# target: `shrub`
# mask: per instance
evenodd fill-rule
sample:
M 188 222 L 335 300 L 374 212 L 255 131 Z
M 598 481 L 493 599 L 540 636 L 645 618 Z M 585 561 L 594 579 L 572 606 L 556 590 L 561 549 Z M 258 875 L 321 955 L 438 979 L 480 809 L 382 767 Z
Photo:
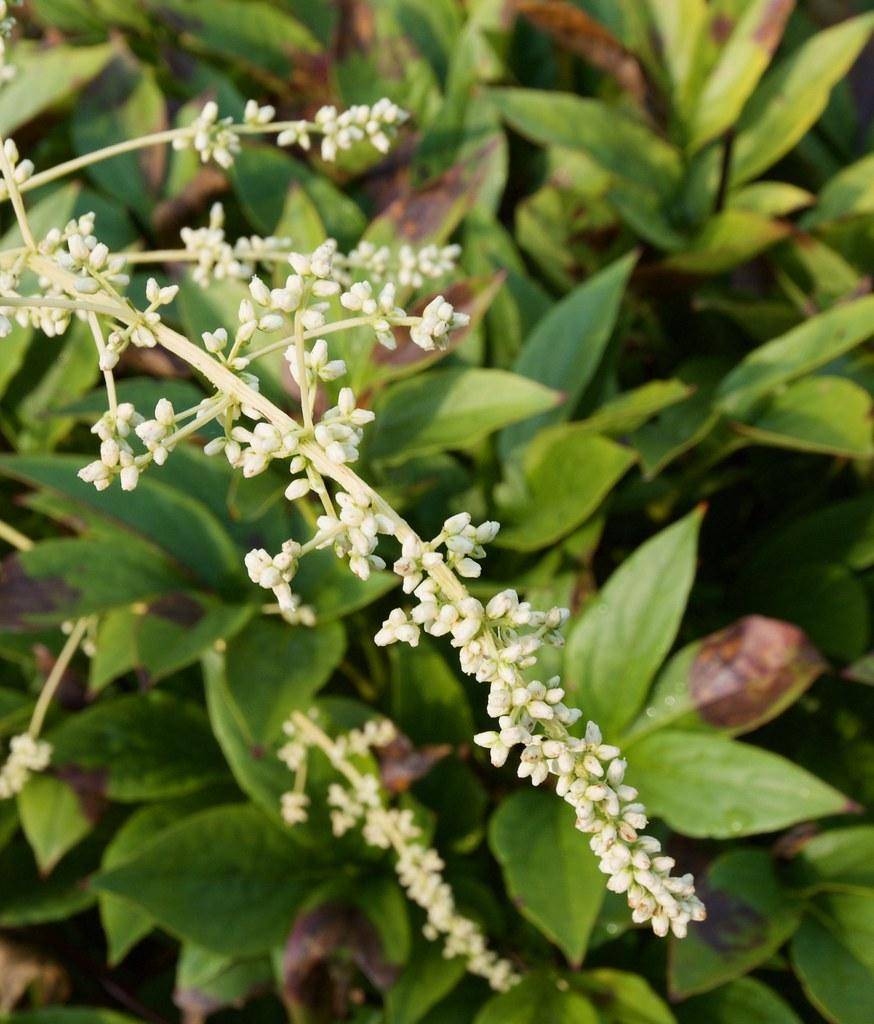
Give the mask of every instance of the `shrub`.
M 859 157 L 859 118 L 846 77 L 874 29 L 869 13 L 824 27 L 790 2 L 521 3 L 512 15 L 492 3 L 354 3 L 333 14 L 312 4 L 163 1 L 140 12 L 111 1 L 35 0 L 2 69 L 0 169 L 9 224 L 0 251 L 4 493 L 18 501 L 0 527 L 12 548 L 0 576 L 1 720 L 8 750 L 0 774 L 0 964 L 0 1006 L 19 1021 L 166 1020 L 174 1001 L 186 1020 L 624 1022 L 870 1021 L 871 829 L 842 818 L 868 800 L 869 631 L 871 402 L 871 157 Z

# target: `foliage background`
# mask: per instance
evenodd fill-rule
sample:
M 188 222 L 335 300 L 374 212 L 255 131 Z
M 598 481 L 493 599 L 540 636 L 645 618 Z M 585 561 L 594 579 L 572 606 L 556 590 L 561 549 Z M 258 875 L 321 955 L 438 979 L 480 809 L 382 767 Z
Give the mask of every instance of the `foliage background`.
M 96 656 L 75 662 L 48 723 L 56 766 L 0 810 L 0 996 L 7 1008 L 60 1004 L 108 1008 L 13 1013 L 22 1022 L 153 1020 L 283 1021 L 672 1024 L 874 1020 L 874 826 L 866 823 L 874 791 L 870 633 L 874 508 L 870 490 L 874 224 L 870 62 L 863 56 L 874 18 L 850 3 L 744 0 L 550 3 L 258 0 L 29 0 L 14 54 L 19 76 L 0 93 L 0 126 L 38 166 L 189 118 L 208 93 L 235 115 L 248 95 L 275 103 L 283 116 L 388 96 L 414 112 L 413 124 L 388 158 L 333 166 L 250 143 L 227 174 L 162 149 L 118 159 L 28 197 L 42 230 L 92 208 L 109 246 L 175 247 L 180 225 L 203 222 L 213 199 L 226 203 L 228 235 L 285 233 L 306 250 L 330 233 L 340 241 L 461 241 L 464 268 L 447 292 L 474 323 L 440 364 L 346 359 L 377 412 L 363 471 L 425 534 L 459 508 L 505 524 L 477 594 L 517 585 L 536 604 L 568 603 L 574 611 L 561 668 L 574 700 L 627 750 L 631 773 L 682 866 L 696 871 L 710 916 L 683 944 L 631 930 L 560 801 L 487 766 L 470 741 L 485 720 L 481 693 L 459 675 L 447 646 L 379 652 L 370 641 L 389 603 L 390 575 L 360 584 L 326 554 L 306 560 L 299 579 L 320 625 L 293 629 L 258 615 L 261 598 L 242 573 L 242 553 L 254 544 L 276 549 L 307 513 L 287 508 L 278 472 L 242 484 L 196 451 L 179 452 L 132 495 L 96 493 L 74 479 L 101 404 L 90 339 L 76 329 L 59 342 L 19 329 L 0 348 L 2 514 L 40 542 L 32 553 L 7 558 L 0 581 L 0 733 L 19 732 L 61 641 L 61 620 L 99 612 Z M 421 779 L 400 763 L 403 798 L 427 809 L 461 906 L 482 921 L 497 946 L 535 974 L 511 997 L 495 998 L 418 936 L 420 924 L 383 861 L 356 842 L 331 840 L 320 817 L 289 840 L 274 827 L 286 772 L 273 757 L 285 714 L 317 697 L 337 722 L 357 722 L 369 706 L 388 713 L 436 763 Z M 187 406 L 200 385 L 165 356 L 130 351 L 121 393 L 145 408 L 163 394 Z M 172 316 L 193 337 L 233 316 L 240 290 L 227 282 L 202 292 L 179 267 L 169 272 L 183 286 Z M 277 361 L 264 387 L 287 408 L 294 402 Z M 530 379 L 557 390 L 545 408 Z

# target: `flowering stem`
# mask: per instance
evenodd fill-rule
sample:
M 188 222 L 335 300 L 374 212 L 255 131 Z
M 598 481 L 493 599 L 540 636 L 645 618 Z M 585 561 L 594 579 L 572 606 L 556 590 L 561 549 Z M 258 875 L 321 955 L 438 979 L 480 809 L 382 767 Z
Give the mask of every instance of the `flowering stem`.
M 108 304 L 96 302 L 88 298 L 66 298 L 62 296 L 0 296 L 0 307 L 51 308 L 58 308 L 73 311 L 86 311 L 112 317 L 118 317 L 118 309 L 114 306 Z M 76 291 L 72 285 L 69 290 Z
M 21 187 L 21 191 L 29 191 L 73 173 L 84 168 L 119 155 L 193 136 L 196 129 L 189 126 L 160 131 L 120 142 L 88 153 L 62 163 L 30 177 Z M 238 135 L 277 134 L 289 128 L 296 128 L 300 122 L 273 122 L 265 125 L 255 125 L 244 123 L 235 123 L 227 126 L 230 131 Z M 305 122 L 307 132 L 317 133 L 321 130 L 315 123 Z M 32 248 L 33 242 L 32 237 L 28 243 Z M 11 189 L 10 196 L 15 201 Z
M 103 333 L 96 315 L 93 311 L 89 311 L 87 319 L 97 348 L 99 361 L 101 365 L 106 347 Z M 111 370 L 104 370 L 103 374 L 110 414 L 115 415 L 117 408 L 117 397 L 114 376 Z
M 11 200 L 21 233 L 26 246 L 30 250 L 35 250 L 36 246 L 30 227 L 23 202 L 21 198 L 19 187 L 14 177 L 14 172 L 4 147 L 4 140 L 0 136 L 0 167 L 6 186 L 8 194 Z
M 310 340 L 361 326 L 369 326 L 381 316 L 376 315 L 370 317 L 366 316 L 354 317 L 324 325 L 320 328 L 302 332 L 303 340 Z M 246 357 L 250 362 L 265 355 L 281 349 L 296 341 L 296 335 L 289 335 L 253 351 Z M 404 317 L 392 321 L 392 326 L 413 326 L 421 321 L 420 317 Z
M 12 526 L 4 521 L 0 519 L 0 539 L 4 540 L 19 551 L 28 551 L 34 547 L 34 542 Z
M 35 706 L 28 730 L 29 734 L 35 739 L 38 737 L 52 699 L 74 654 L 78 647 L 89 621 L 87 617 L 83 617 L 76 622 L 49 674 Z
M 27 191 L 56 180 L 86 167 L 125 153 L 168 142 L 193 134 L 191 127 L 170 129 L 124 141 L 83 155 L 31 176 L 21 187 L 21 191 Z

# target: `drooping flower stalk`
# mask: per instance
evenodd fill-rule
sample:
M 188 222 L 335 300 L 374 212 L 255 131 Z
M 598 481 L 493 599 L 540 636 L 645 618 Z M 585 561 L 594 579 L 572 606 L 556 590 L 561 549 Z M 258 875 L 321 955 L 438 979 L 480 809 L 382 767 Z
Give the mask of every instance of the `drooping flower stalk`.
M 357 827 L 369 845 L 394 852 L 396 873 L 408 897 L 426 912 L 425 936 L 431 940 L 442 940 L 445 957 L 463 957 L 470 972 L 484 977 L 495 990 L 504 991 L 520 979 L 512 964 L 489 948 L 480 926 L 457 910 L 452 890 L 441 874 L 445 864 L 435 849 L 428 847 L 410 809 L 394 808 L 376 773 L 363 767 L 372 750 L 389 745 L 397 736 L 393 724 L 387 720 L 370 720 L 362 727 L 332 738 L 318 725 L 316 713 L 293 712 L 283 728 L 289 740 L 278 754 L 295 776 L 295 788 L 282 796 L 282 811 L 286 823 L 293 826 L 306 820 L 309 800 L 304 791 L 309 750 L 314 747 L 322 751 L 347 785 L 332 783 L 327 794 L 333 832 L 338 837 Z
M 705 916 L 690 876 L 672 876 L 673 860 L 662 853 L 658 840 L 641 833 L 648 821 L 636 791 L 624 781 L 625 763 L 592 722 L 581 739 L 569 731 L 581 713 L 565 705 L 559 680 L 526 681 L 542 644 L 559 644 L 566 610 L 535 611 L 512 591 L 501 592 L 485 605 L 469 594 L 463 579 L 478 577 L 485 547 L 499 531 L 496 523 L 473 524 L 466 512 L 449 518 L 438 536 L 426 542 L 353 470 L 364 426 L 373 418 L 344 387 L 335 404 L 315 420 L 319 384 L 342 377 L 346 365 L 328 358 L 327 335 L 355 326 L 370 326 L 377 342 L 393 348 L 395 327 L 409 327 L 411 341 L 427 351 L 443 347 L 452 331 L 468 321 L 439 295 L 415 318 L 396 305 L 395 283 L 351 280 L 349 268 L 364 269 L 374 253 L 360 260 L 341 259 L 330 239 L 310 253 L 287 252 L 291 273 L 282 286 L 271 288 L 252 275 L 232 343 L 224 329 L 204 333 L 202 348 L 164 324 L 160 314 L 175 292 L 151 279 L 147 288 L 148 308 L 141 311 L 122 295 L 124 257 L 110 254 L 93 233 L 93 217 L 80 218 L 37 243 L 32 237 L 11 162 L 3 155 L 0 164 L 27 245 L 13 254 L 0 291 L 0 317 L 30 307 L 38 320 L 55 311 L 49 327 L 58 334 L 73 308 L 108 319 L 109 334 L 93 333 L 106 380 L 126 346 L 165 348 L 203 376 L 213 389 L 185 428 L 169 401 L 161 400 L 148 421 L 128 403 L 113 403 L 93 428 L 101 440 L 100 457 L 79 474 L 102 489 L 119 476 L 123 489 L 135 489 L 141 472 L 166 460 L 176 443 L 212 420 L 220 420 L 224 433 L 206 446 L 207 455 L 222 454 L 247 477 L 259 474 L 277 458 L 288 465 L 293 477 L 285 495 L 293 501 L 313 491 L 324 508 L 314 537 L 303 546 L 289 540 L 277 555 L 258 549 L 245 560 L 253 582 L 271 591 L 291 621 L 302 621 L 291 583 L 304 549 L 330 546 L 362 579 L 386 564 L 376 550 L 380 537 L 393 536 L 401 550 L 393 568 L 419 603 L 410 611 L 394 609 L 375 638 L 379 645 L 400 641 L 416 645 L 421 631 L 451 638 L 464 671 L 489 684 L 488 709 L 498 727 L 475 737 L 499 766 L 515 745 L 523 748 L 518 773 L 536 785 L 555 776 L 557 792 L 575 809 L 577 827 L 586 834 L 613 891 L 626 893 L 636 922 L 650 922 L 656 934 L 684 936 L 689 921 Z M 249 372 L 251 361 L 290 342 L 285 356 L 300 389 L 302 422 L 287 415 L 259 392 L 258 378 Z M 243 274 L 214 214 L 210 238 L 186 239 L 203 278 Z M 183 137 L 206 158 L 233 159 L 235 126 L 207 105 L 195 133 Z M 350 141 L 337 114 L 316 119 L 331 145 L 344 149 Z M 16 287 L 24 269 L 37 272 L 41 293 L 22 297 Z M 253 129 L 272 114 L 247 106 Z M 383 146 L 357 113 L 349 122 Z M 356 316 L 329 321 L 338 304 Z M 256 337 L 277 334 L 281 340 L 254 345 Z M 134 436 L 146 449 L 137 454 Z

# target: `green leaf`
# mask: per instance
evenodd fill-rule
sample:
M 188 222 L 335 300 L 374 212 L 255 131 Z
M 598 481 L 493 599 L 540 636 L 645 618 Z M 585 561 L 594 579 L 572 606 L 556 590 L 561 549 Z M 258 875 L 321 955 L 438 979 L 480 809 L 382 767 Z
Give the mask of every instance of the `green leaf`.
M 792 0 L 751 0 L 726 43 L 721 47 L 718 60 L 700 91 L 688 127 L 689 149 L 694 151 L 723 132 L 734 124 L 768 64 L 782 36 L 786 21 L 794 6 Z
M 867 296 L 837 307 L 813 317 L 781 336 L 756 349 L 742 360 L 724 379 L 717 392 L 717 405 L 725 414 L 741 417 L 749 411 L 757 401 L 784 384 L 836 358 L 870 336 L 874 329 L 874 296 Z
M 676 1024 L 674 1015 L 659 995 L 653 990 L 645 979 L 635 974 L 609 968 L 600 968 L 578 973 L 571 978 L 573 986 L 591 998 L 603 1016 L 604 1024 Z
M 78 396 L 92 388 L 99 374 L 95 359 L 93 339 L 85 324 L 74 320 L 63 337 L 44 341 L 58 350 L 39 381 L 31 386 L 16 407 L 16 414 L 21 423 L 15 439 L 15 446 L 22 453 L 51 450 L 68 434 L 73 425 L 71 419 L 54 415 L 58 405 Z M 37 355 L 44 358 L 44 350 Z M 29 355 L 35 355 L 33 346 Z
M 585 835 L 576 830 L 566 807 L 554 794 L 539 790 L 525 789 L 506 796 L 492 818 L 489 829 L 489 843 L 502 868 L 508 893 L 525 917 L 534 923 L 544 935 L 561 948 L 568 960 L 576 967 L 582 962 L 591 932 L 605 893 L 604 880 Z
M 4 88 L 0 97 L 0 133 L 7 135 L 45 110 L 72 97 L 74 93 L 104 67 L 115 52 L 114 46 L 107 44 L 89 47 L 57 45 L 44 49 L 38 48 L 36 44 L 18 43 L 15 55 L 16 75 Z
M 0 399 L 2 399 L 9 384 L 14 378 L 25 360 L 31 341 L 34 336 L 34 330 L 30 327 L 22 327 L 17 324 L 13 324 L 11 332 L 3 341 L 4 345 L 4 356 L 3 361 L 0 365 Z
M 832 27 L 814 35 L 775 68 L 765 79 L 745 110 L 740 120 L 732 158 L 731 181 L 737 184 L 757 176 L 777 161 L 799 141 L 825 110 L 831 91 L 846 75 L 874 31 L 874 14 L 869 13 L 844 20 Z
M 694 392 L 694 388 L 677 379 L 654 380 L 625 392 L 607 401 L 581 422 L 591 431 L 609 434 L 625 434 L 638 429 L 651 417 L 663 410 L 685 400 Z
M 209 12 L 185 0 L 147 0 L 147 6 L 154 11 L 154 16 L 167 21 L 182 45 L 192 47 L 196 52 L 202 48 L 227 58 L 236 58 L 251 69 L 266 71 L 283 79 L 291 75 L 294 65 L 294 56 L 318 53 L 322 48 L 306 27 L 290 15 L 273 4 L 251 0 L 244 7 L 234 0 L 210 0 Z
M 121 826 L 104 849 L 101 868 L 106 871 L 138 856 L 144 847 L 161 832 L 189 814 L 203 808 L 206 794 L 200 793 L 195 796 L 146 805 L 134 811 Z M 102 892 L 97 895 L 101 922 L 107 938 L 109 964 L 118 964 L 135 945 L 155 927 L 153 918 L 139 906 L 122 897 Z
M 501 114 L 515 130 L 541 145 L 556 145 L 583 151 L 599 166 L 656 197 L 667 198 L 679 182 L 681 167 L 679 152 L 657 136 L 643 123 L 617 108 L 598 100 L 581 98 L 567 93 L 519 89 L 496 89 L 490 94 Z
M 766 217 L 783 217 L 815 202 L 815 197 L 810 192 L 793 184 L 775 181 L 759 181 L 745 187 L 729 196 L 728 205 L 730 209 L 750 212 Z
M 813 837 L 804 843 L 791 864 L 790 880 L 806 896 L 822 891 L 856 892 L 863 895 L 874 892 L 874 825 L 862 825 L 851 827 L 831 829 Z
M 248 733 L 256 744 L 269 745 L 282 736 L 282 725 L 292 710 L 309 708 L 316 693 L 327 681 L 343 656 L 345 648 L 345 631 L 336 623 L 314 627 L 289 627 L 287 623 L 262 619 L 254 622 L 228 644 L 225 657 L 227 691 L 245 720 Z
M 588 424 L 575 423 L 553 427 L 540 432 L 524 450 L 522 470 L 524 475 L 522 493 L 517 495 L 513 487 L 501 503 L 502 528 L 497 539 L 498 545 L 521 551 L 532 551 L 549 545 L 572 531 L 589 517 L 635 461 L 632 451 L 612 441 L 591 433 Z
M 784 894 L 777 883 L 771 858 L 765 851 L 746 849 L 725 853 L 713 862 L 700 884 L 708 904 L 707 922 L 692 927 L 684 941 L 676 944 L 670 966 L 670 989 L 673 996 L 680 998 L 709 989 L 740 976 L 766 961 L 781 946 L 797 927 L 801 916 L 801 905 Z
M 141 1024 L 135 1018 L 106 1009 L 94 1007 L 71 1007 L 53 1006 L 36 1010 L 22 1011 L 12 1014 L 0 1014 L 1 1024 Z
M 136 616 L 133 632 L 136 654 L 135 666 L 141 667 L 143 681 L 153 683 L 198 660 L 202 653 L 220 640 L 226 640 L 236 635 L 256 613 L 255 605 L 224 605 L 206 595 L 191 593 L 178 593 L 161 598 L 149 603 L 143 614 Z
M 874 436 L 872 432 L 872 401 L 868 392 L 848 379 L 828 376 L 811 376 L 792 383 L 771 397 L 742 423 L 735 423 L 736 429 L 755 443 L 804 451 L 856 458 L 869 457 L 874 451 Z
M 23 830 L 32 849 L 41 872 L 47 875 L 67 852 L 89 833 L 95 824 L 96 818 L 88 806 L 74 789 L 61 780 L 48 775 L 39 774 L 31 778 L 18 797 L 18 806 Z
M 870 154 L 851 164 L 833 177 L 824 187 L 820 193 L 814 209 L 809 212 L 801 222 L 802 228 L 809 229 L 841 219 L 864 215 L 874 211 L 874 154 Z
M 429 452 L 468 447 L 500 428 L 535 415 L 555 406 L 560 397 L 555 391 L 517 374 L 491 369 L 453 369 L 436 370 L 395 384 L 386 390 L 378 405 L 377 416 L 367 451 L 370 458 L 395 461 Z
M 641 545 L 613 574 L 569 632 L 565 660 L 566 684 L 610 737 L 618 735 L 634 719 L 643 704 L 649 685 L 676 637 L 694 577 L 701 513 L 698 509 Z
M 715 425 L 719 415 L 713 410 L 713 396 L 721 378 L 731 364 L 718 357 L 695 357 L 680 364 L 676 371 L 676 378 L 693 389 L 691 397 L 663 411 L 655 420 L 639 428 L 629 440 L 638 449 L 646 476 L 652 478 L 671 462 L 703 439 Z
M 499 442 L 501 454 L 505 459 L 516 449 L 534 436 L 543 426 L 569 418 L 596 370 L 615 326 L 622 297 L 637 257 L 636 251 L 622 258 L 581 284 L 543 317 L 525 342 L 514 367 L 517 373 L 560 391 L 563 398 L 561 404 L 537 417 L 503 431 Z
M 58 766 L 70 765 L 105 772 L 105 791 L 110 799 L 126 802 L 167 798 L 188 794 L 222 778 L 224 774 L 222 761 L 202 711 L 194 704 L 157 692 L 139 695 L 129 695 L 103 702 L 69 717 L 47 735 L 53 746 L 53 763 Z
M 144 907 L 163 928 L 210 951 L 235 956 L 256 955 L 285 940 L 297 907 L 323 871 L 314 866 L 311 856 L 253 806 L 227 805 L 198 813 L 161 832 L 138 856 L 91 879 L 94 889 L 122 896 Z
M 231 695 L 227 682 L 224 656 L 214 649 L 205 653 L 202 662 L 207 707 L 211 728 L 238 785 L 259 807 L 276 821 L 280 823 L 280 797 L 289 787 L 290 776 L 286 767 L 272 752 L 259 744 L 250 729 L 245 717 Z
M 665 269 L 684 273 L 711 274 L 722 273 L 746 262 L 789 234 L 791 230 L 790 226 L 756 212 L 734 208 L 724 210 L 711 217 L 698 235 L 693 238 L 684 251 L 669 256 L 662 264 Z
M 391 718 L 415 744 L 442 742 L 458 745 L 468 742 L 475 729 L 470 707 L 464 688 L 458 677 L 432 643 L 423 640 L 415 650 L 399 643 L 391 648 Z
M 815 912 L 806 919 L 793 939 L 791 951 L 793 965 L 808 998 L 824 1017 L 835 1024 L 869 1024 L 874 1017 L 874 933 L 871 928 L 874 917 L 874 896 L 834 894 L 816 901 Z
M 254 959 L 241 959 L 219 955 L 189 943 L 184 943 L 179 954 L 173 998 L 175 1004 L 186 1014 L 201 1013 L 205 1005 L 213 1012 L 225 1007 L 242 1008 L 251 996 L 273 988 L 274 978 L 272 964 L 267 956 Z
M 566 983 L 560 986 L 558 978 L 545 974 L 530 974 L 508 992 L 494 996 L 487 1001 L 475 1018 L 474 1024 L 598 1024 L 598 1015 L 590 1002 L 579 994 L 568 990 Z
M 632 783 L 638 787 L 648 810 L 687 836 L 726 838 L 776 831 L 807 819 L 848 812 L 850 805 L 842 794 L 795 764 L 773 753 L 714 734 L 665 729 L 627 744 Z
M 78 845 L 46 878 L 38 873 L 33 854 L 23 841 L 13 842 L 0 852 L 0 927 L 15 928 L 51 922 L 56 926 L 57 922 L 80 912 L 93 904 L 96 895 L 88 887 L 86 879 L 96 866 L 99 854 L 96 843 L 90 839 Z
M 97 80 L 87 89 L 76 107 L 71 120 L 72 135 L 77 154 L 82 155 L 138 136 L 163 130 L 167 127 L 165 100 L 157 84 L 152 69 L 143 66 L 122 52 L 112 60 Z M 160 146 L 121 155 L 95 164 L 88 171 L 89 176 L 105 191 L 136 211 L 140 217 L 148 220 L 163 178 L 166 161 L 166 149 Z
M 654 28 L 658 34 L 658 51 L 663 55 L 671 85 L 674 110 L 681 121 L 686 121 L 694 97 L 692 89 L 694 84 L 696 59 L 700 34 L 704 26 L 707 14 L 707 0 L 646 0 L 646 6 Z
M 464 961 L 457 957 L 449 959 L 443 956 L 437 943 L 427 941 L 419 937 L 405 968 L 387 994 L 386 1003 L 387 1024 L 416 1024 L 457 985 L 466 972 Z
M 683 1003 L 678 1009 L 680 1024 L 697 1024 L 704 1019 L 710 1024 L 801 1024 L 801 1020 L 786 1002 L 764 983 L 752 977 L 744 977 L 733 981 L 710 992 L 705 996 L 695 997 Z
M 0 581 L 0 628 L 18 630 L 46 624 L 54 624 L 150 598 L 179 588 L 183 583 L 153 549 L 132 538 L 124 541 L 103 538 L 94 540 L 84 539 L 43 541 L 30 550 L 8 557 Z
M 42 486 L 95 510 L 133 530 L 157 545 L 212 587 L 240 576 L 240 554 L 221 525 L 200 500 L 161 480 L 158 474 L 141 479 L 134 493 L 125 493 L 115 485 L 101 492 L 77 478 L 78 469 L 88 461 L 88 456 L 8 456 L 0 456 L 0 473 L 36 486 Z

